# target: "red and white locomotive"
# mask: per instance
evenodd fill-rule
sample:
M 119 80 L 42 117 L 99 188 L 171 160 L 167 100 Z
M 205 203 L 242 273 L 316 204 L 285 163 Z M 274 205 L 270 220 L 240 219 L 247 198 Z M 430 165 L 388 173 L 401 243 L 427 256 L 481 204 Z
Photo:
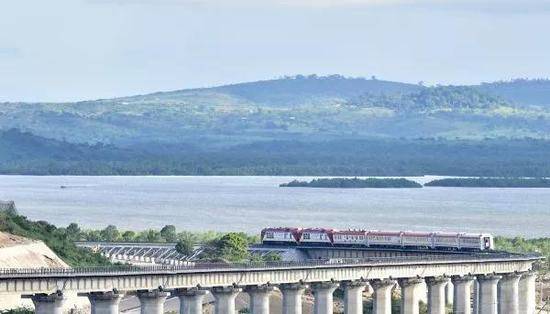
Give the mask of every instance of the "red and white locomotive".
M 392 248 L 438 249 L 443 250 L 476 250 L 481 251 L 494 249 L 493 235 L 487 234 L 459 233 L 441 232 L 423 232 L 401 231 L 380 231 L 358 230 L 341 230 L 326 228 L 312 228 L 281 227 L 277 228 L 266 228 L 262 230 L 261 235 L 262 244 L 271 244 L 303 246 L 377 247 Z

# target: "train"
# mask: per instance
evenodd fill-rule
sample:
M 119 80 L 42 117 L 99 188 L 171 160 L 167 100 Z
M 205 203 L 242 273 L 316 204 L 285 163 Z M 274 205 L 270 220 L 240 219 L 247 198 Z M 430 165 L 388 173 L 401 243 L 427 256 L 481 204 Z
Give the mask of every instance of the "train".
M 492 234 L 480 233 L 432 232 L 398 231 L 362 230 L 351 229 L 343 230 L 328 228 L 272 227 L 268 227 L 261 230 L 261 240 L 263 245 L 319 246 L 380 248 L 411 249 L 451 250 L 474 251 L 483 251 L 494 250 L 494 242 Z

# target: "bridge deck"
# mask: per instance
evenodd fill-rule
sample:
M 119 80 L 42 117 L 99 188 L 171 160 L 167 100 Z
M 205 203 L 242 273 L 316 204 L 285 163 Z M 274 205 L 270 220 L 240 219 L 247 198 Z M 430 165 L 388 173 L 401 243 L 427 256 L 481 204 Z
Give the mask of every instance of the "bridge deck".
M 80 267 L 67 269 L 61 268 L 16 268 L 0 269 L 0 279 L 10 278 L 41 277 L 68 277 L 114 275 L 168 274 L 203 273 L 214 272 L 261 270 L 265 269 L 276 270 L 314 268 L 327 268 L 362 267 L 392 265 L 428 265 L 462 263 L 505 262 L 526 261 L 536 261 L 542 258 L 537 254 L 520 254 L 496 252 L 494 253 L 477 253 L 454 255 L 434 255 L 427 258 L 423 256 L 381 257 L 361 259 L 310 260 L 298 262 L 263 262 L 241 263 L 197 263 L 193 265 L 178 266 L 164 265 L 143 267 L 124 265 L 109 267 Z

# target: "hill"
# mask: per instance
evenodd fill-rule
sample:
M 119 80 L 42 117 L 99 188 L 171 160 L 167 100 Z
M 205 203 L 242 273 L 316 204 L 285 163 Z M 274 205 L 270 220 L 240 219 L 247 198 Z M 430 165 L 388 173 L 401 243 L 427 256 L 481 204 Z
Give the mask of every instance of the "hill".
M 188 89 L 144 95 L 70 103 L 0 103 L 0 173 L 97 175 L 102 174 L 230 174 L 382 175 L 429 174 L 539 176 L 535 169 L 546 172 L 549 167 L 539 153 L 546 152 L 546 141 L 550 139 L 550 106 L 545 106 L 548 80 L 499 82 L 474 86 L 436 86 L 432 87 L 372 79 L 342 77 L 337 75 L 322 77 L 311 75 L 196 89 Z M 480 145 L 480 155 L 466 156 L 459 148 L 471 153 L 474 145 Z M 490 149 L 505 150 L 512 156 L 507 161 Z M 537 148 L 533 139 L 540 140 Z
M 479 91 L 495 96 L 500 97 L 512 103 L 523 105 L 530 105 L 550 107 L 550 80 L 546 79 L 536 79 L 532 80 L 526 79 L 515 79 L 517 80 L 495 82 L 493 83 L 484 83 L 476 87 Z
M 372 94 L 386 94 L 407 93 L 417 91 L 423 88 L 422 86 L 404 83 L 373 79 L 357 78 L 348 78 L 340 75 L 322 76 L 312 75 L 308 76 L 298 75 L 293 77 L 235 84 L 210 88 L 195 89 L 156 93 L 147 95 L 121 98 L 118 100 L 130 102 L 155 102 L 162 101 L 169 102 L 186 101 L 193 97 L 210 96 L 214 100 L 215 96 L 219 96 L 221 101 L 227 101 L 237 103 L 250 103 L 266 106 L 284 107 L 338 101 L 342 102 L 367 93 Z
M 489 85 L 475 86 L 445 86 L 429 87 L 374 79 L 350 78 L 335 75 L 326 77 L 302 76 L 208 88 L 183 90 L 128 97 L 71 103 L 0 103 L 0 124 L 4 130 L 15 128 L 48 138 L 75 143 L 103 143 L 121 146 L 145 146 L 149 143 L 182 143 L 202 146 L 207 148 L 221 145 L 228 146 L 265 140 L 307 139 L 328 140 L 343 136 L 360 138 L 373 137 L 408 138 L 432 137 L 472 139 L 495 138 L 549 138 L 550 122 L 550 108 L 509 101 L 502 97 L 483 91 L 489 89 Z M 496 87 L 490 90 L 504 90 Z

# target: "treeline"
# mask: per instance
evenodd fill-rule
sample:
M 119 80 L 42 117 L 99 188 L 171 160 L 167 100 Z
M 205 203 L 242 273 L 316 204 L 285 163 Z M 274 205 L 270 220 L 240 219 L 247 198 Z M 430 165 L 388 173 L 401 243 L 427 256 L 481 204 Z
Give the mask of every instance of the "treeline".
M 425 184 L 425 186 L 444 187 L 475 187 L 498 188 L 550 188 L 550 179 L 542 178 L 447 178 L 443 179 L 434 180 Z
M 480 92 L 477 88 L 466 86 L 439 86 L 426 88 L 410 93 L 380 94 L 365 94 L 348 103 L 351 105 L 359 107 L 376 107 L 389 108 L 401 113 L 427 113 L 440 111 L 459 110 L 486 109 L 508 104 L 502 99 Z
M 73 144 L 40 138 L 30 134 L 13 130 L 0 135 L 0 174 L 52 175 L 278 175 L 301 176 L 410 176 L 430 174 L 436 175 L 502 177 L 550 177 L 550 141 L 526 139 L 518 140 L 453 141 L 432 139 L 402 140 L 378 139 L 347 139 L 315 141 L 305 139 L 261 142 L 204 150 L 191 145 L 174 145 L 152 144 L 124 149 L 102 145 Z
M 494 238 L 495 242 L 496 249 L 510 252 L 525 253 L 531 252 L 535 252 L 539 253 L 545 258 L 541 264 L 541 271 L 545 273 L 550 272 L 550 237 L 539 238 L 531 239 L 526 239 L 522 237 L 509 238 L 505 237 L 498 236 Z
M 115 225 L 109 225 L 102 229 L 86 229 L 82 230 L 76 223 L 72 223 L 66 228 L 71 232 L 71 237 L 77 241 L 102 242 L 135 242 L 142 243 L 146 242 L 153 243 L 174 243 L 180 240 L 190 239 L 197 244 L 203 244 L 221 238 L 225 234 L 221 232 L 210 231 L 200 232 L 180 231 L 173 225 L 166 225 L 160 229 L 149 229 L 141 231 L 123 230 L 119 230 Z M 259 243 L 259 236 L 249 236 L 243 233 L 243 235 L 249 243 Z
M 200 260 L 232 262 L 253 261 L 272 261 L 281 258 L 276 254 L 270 254 L 259 256 L 250 254 L 248 250 L 248 246 L 261 242 L 258 235 L 251 236 L 241 232 L 234 232 L 226 233 L 210 231 L 204 232 L 194 232 L 184 231 L 178 232 L 174 225 L 167 225 L 159 230 L 155 229 L 150 229 L 142 231 L 119 231 L 116 226 L 110 225 L 100 230 L 81 230 L 76 223 L 72 223 L 67 227 L 73 239 L 79 239 L 76 241 L 88 241 L 121 242 L 176 243 L 176 250 L 180 253 L 188 256 L 192 255 L 197 245 L 203 247 L 203 252 L 194 258 Z
M 280 184 L 280 187 L 301 187 L 324 188 L 422 188 L 422 185 L 416 182 L 402 178 L 386 178 L 382 179 L 376 178 L 368 178 L 362 179 L 354 177 L 356 178 L 328 178 L 314 179 L 308 182 L 295 180 L 288 183 Z

